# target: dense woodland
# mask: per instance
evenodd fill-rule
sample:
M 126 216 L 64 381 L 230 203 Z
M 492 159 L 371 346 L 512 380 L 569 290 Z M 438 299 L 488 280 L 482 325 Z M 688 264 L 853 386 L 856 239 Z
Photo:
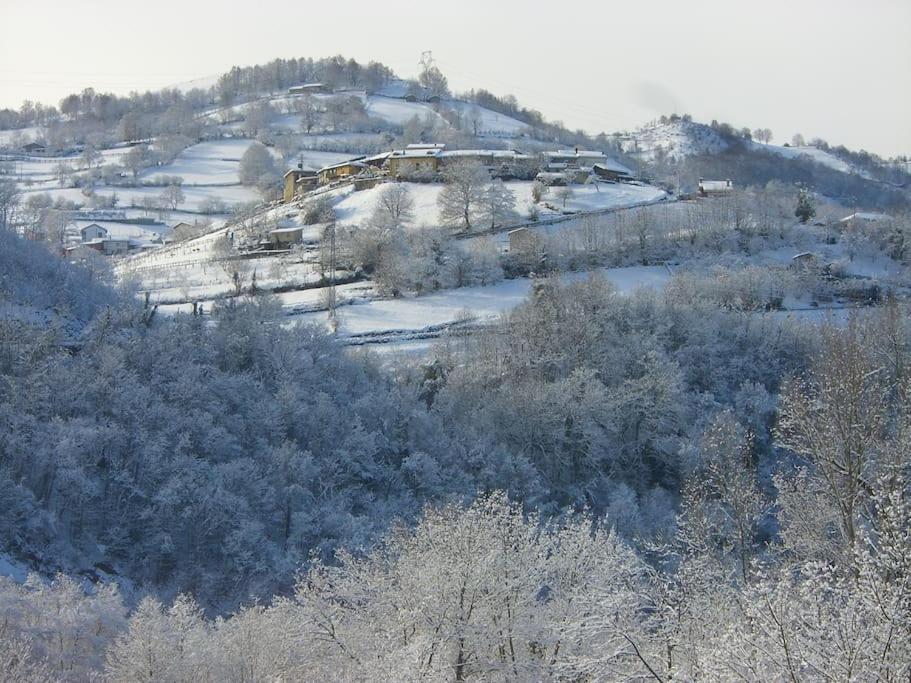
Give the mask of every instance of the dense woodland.
M 17 351 L 6 355 L 0 388 L 0 543 L 6 554 L 57 580 L 4 581 L 0 590 L 1 659 L 17 677 L 80 680 L 102 670 L 114 680 L 413 679 L 576 679 L 583 676 L 766 680 L 767 676 L 902 679 L 908 676 L 911 611 L 907 446 L 909 339 L 907 316 L 898 302 L 813 334 L 799 326 L 720 307 L 688 294 L 618 296 L 605 280 L 541 280 L 528 302 L 487 332 L 444 344 L 428 362 L 390 376 L 367 356 L 352 355 L 316 329 L 275 327 L 268 295 L 233 301 L 217 310 L 211 325 L 194 316 L 161 321 L 30 244 L 7 234 L 3 274 L 34 268 L 59 315 L 85 322 L 65 330 L 76 343 L 63 345 L 61 325 L 17 325 Z M 29 301 L 29 291 L 6 285 L 7 305 Z M 88 594 L 68 574 L 95 582 Z M 87 282 L 70 303 L 70 283 Z

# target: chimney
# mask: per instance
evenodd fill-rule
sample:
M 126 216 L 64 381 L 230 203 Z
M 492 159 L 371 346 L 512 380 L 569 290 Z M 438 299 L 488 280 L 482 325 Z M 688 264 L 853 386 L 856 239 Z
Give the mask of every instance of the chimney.
M 575 148 L 575 153 L 577 154 L 579 153 L 579 149 L 577 145 Z

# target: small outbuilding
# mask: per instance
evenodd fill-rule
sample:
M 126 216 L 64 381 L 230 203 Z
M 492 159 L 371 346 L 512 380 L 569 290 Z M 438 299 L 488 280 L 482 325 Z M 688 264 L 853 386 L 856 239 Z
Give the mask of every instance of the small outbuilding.
M 627 182 L 634 179 L 634 175 L 633 171 L 615 160 L 609 158 L 604 161 L 597 163 L 592 166 L 593 173 L 600 179 L 612 182 Z
M 80 229 L 81 241 L 84 243 L 106 238 L 109 233 L 107 229 L 101 226 L 96 223 L 92 223 Z
M 42 154 L 46 152 L 46 147 L 43 143 L 33 141 L 26 144 L 22 146 L 22 151 L 29 154 Z
M 308 83 L 290 87 L 288 90 L 289 94 L 295 95 L 312 94 L 332 94 L 333 90 L 331 87 L 322 83 Z
M 699 195 L 703 197 L 725 195 L 730 194 L 733 190 L 732 180 L 706 180 L 700 177 L 698 188 Z
M 300 243 L 302 240 L 302 227 L 275 228 L 269 232 L 269 241 L 272 247 L 278 249 L 290 247 L 291 245 Z

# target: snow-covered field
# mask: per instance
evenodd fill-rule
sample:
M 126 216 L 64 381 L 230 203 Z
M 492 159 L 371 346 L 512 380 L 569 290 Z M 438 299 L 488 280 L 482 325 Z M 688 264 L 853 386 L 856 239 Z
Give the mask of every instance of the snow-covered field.
M 147 168 L 139 174 L 140 180 L 150 179 L 160 175 L 181 176 L 185 185 L 226 185 L 239 184 L 239 162 L 244 153 L 254 141 L 247 139 L 227 139 L 196 144 L 184 150 L 169 164 Z
M 513 118 L 467 102 L 453 100 L 444 102 L 446 106 L 455 110 L 469 123 L 465 125 L 466 129 L 473 130 L 475 119 L 477 122 L 477 131 L 483 135 L 499 135 L 507 137 L 517 137 L 528 130 L 529 125 Z
M 868 172 L 856 168 L 838 157 L 824 150 L 811 146 L 782 146 L 770 144 L 761 144 L 753 142 L 753 148 L 759 149 L 791 159 L 801 157 L 806 157 L 819 164 L 842 173 L 856 174 L 866 178 L 870 177 Z
M 363 300 L 338 308 L 339 333 L 343 336 L 398 332 L 413 333 L 470 318 L 477 321 L 491 320 L 522 303 L 527 297 L 533 280 L 526 278 L 519 278 L 490 285 L 447 290 L 420 297 L 392 299 Z M 597 272 L 605 276 L 620 293 L 628 294 L 640 287 L 660 289 L 672 276 L 664 266 L 639 266 L 635 267 L 601 269 Z M 324 311 L 295 316 L 295 320 L 326 324 L 327 316 Z M 589 276 L 585 272 L 564 276 L 568 279 L 579 279 Z
M 371 116 L 380 118 L 391 124 L 401 126 L 416 116 L 422 120 L 428 116 L 438 120 L 440 116 L 427 104 L 416 102 L 408 102 L 404 100 L 379 96 L 372 96 L 368 98 L 366 107 L 367 113 Z
M 24 128 L 7 130 L 0 130 L 0 146 L 10 145 L 12 140 L 20 136 L 24 140 L 31 141 L 43 134 L 44 130 L 42 127 L 28 127 Z
M 237 185 L 235 186 L 188 186 L 182 188 L 185 200 L 178 208 L 185 212 L 199 212 L 203 204 L 211 200 L 220 200 L 229 205 L 241 205 L 261 201 L 261 197 L 255 189 Z M 95 195 L 106 197 L 116 196 L 118 200 L 118 208 L 129 207 L 141 207 L 144 197 L 159 198 L 164 188 L 154 187 L 141 187 L 117 188 L 106 186 L 101 186 L 95 189 Z M 79 205 L 85 205 L 88 200 L 80 188 L 32 188 L 32 191 L 46 192 L 53 199 L 60 198 L 74 202 Z
M 565 210 L 576 212 L 594 211 L 629 206 L 644 202 L 657 201 L 666 196 L 666 192 L 658 188 L 647 185 L 596 183 L 598 184 L 571 186 L 572 194 L 565 202 Z M 559 196 L 559 188 L 549 188 L 542 200 L 560 209 L 564 208 L 562 200 Z
M 647 159 L 653 158 L 658 149 L 678 159 L 693 155 L 718 153 L 727 148 L 727 143 L 709 127 L 698 123 L 680 121 L 671 123 L 648 126 L 622 137 L 623 151 Z
M 566 201 L 565 212 L 587 212 L 635 205 L 645 202 L 657 201 L 666 196 L 665 191 L 646 185 L 601 183 L 597 184 L 572 186 L 572 194 Z M 384 184 L 359 192 L 348 191 L 335 206 L 339 224 L 357 225 L 367 220 L 377 201 L 379 193 L 383 191 Z M 407 183 L 414 205 L 415 217 L 414 226 L 439 225 L 438 197 L 444 186 L 440 183 Z M 509 181 L 504 184 L 515 193 L 516 201 L 517 222 L 527 217 L 533 203 L 532 193 L 533 181 Z M 553 187 L 546 191 L 538 208 L 542 217 L 564 212 L 563 202 L 559 195 L 559 188 Z M 553 206 L 553 210 L 548 209 L 545 204 Z

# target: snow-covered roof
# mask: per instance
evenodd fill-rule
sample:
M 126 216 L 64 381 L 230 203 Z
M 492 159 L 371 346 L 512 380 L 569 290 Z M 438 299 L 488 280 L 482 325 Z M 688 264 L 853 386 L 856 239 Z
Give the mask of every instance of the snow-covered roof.
M 389 158 L 417 158 L 438 157 L 442 152 L 442 150 L 438 148 L 433 148 L 429 149 L 415 149 L 393 150 Z
M 606 159 L 606 155 L 602 152 L 597 151 L 577 150 L 558 150 L 554 151 L 546 151 L 541 154 L 551 159 L 567 159 L 590 158 Z
M 605 161 L 594 164 L 594 168 L 597 168 L 619 174 L 623 174 L 632 176 L 633 174 L 632 170 L 615 160 L 610 158 L 606 158 Z
M 313 175 L 318 171 L 311 166 L 303 165 L 299 168 L 294 168 L 287 171 L 283 176 L 286 177 L 291 174 L 306 175 Z
M 705 191 L 714 191 L 727 190 L 731 188 L 731 182 L 728 180 L 704 180 L 700 179 L 699 184 L 699 188 Z
M 490 157 L 496 159 L 506 159 L 517 160 L 530 159 L 530 157 L 515 150 L 500 150 L 478 149 L 465 149 L 463 150 L 456 150 L 444 151 L 440 156 L 444 158 L 467 157 Z
M 281 235 L 282 234 L 292 234 L 302 232 L 303 228 L 300 226 L 296 227 L 277 228 L 269 231 L 269 234 Z
M 367 166 L 364 162 L 365 156 L 356 158 L 340 162 L 323 167 L 319 172 L 322 172 L 347 166 L 365 167 Z
M 445 143 L 413 143 L 406 146 L 406 149 L 411 150 L 426 150 L 435 149 L 441 151 L 445 149 L 446 145 Z
M 886 214 L 871 212 L 857 212 L 839 220 L 843 223 L 855 220 L 863 220 L 873 222 L 886 220 L 890 220 L 892 217 Z

